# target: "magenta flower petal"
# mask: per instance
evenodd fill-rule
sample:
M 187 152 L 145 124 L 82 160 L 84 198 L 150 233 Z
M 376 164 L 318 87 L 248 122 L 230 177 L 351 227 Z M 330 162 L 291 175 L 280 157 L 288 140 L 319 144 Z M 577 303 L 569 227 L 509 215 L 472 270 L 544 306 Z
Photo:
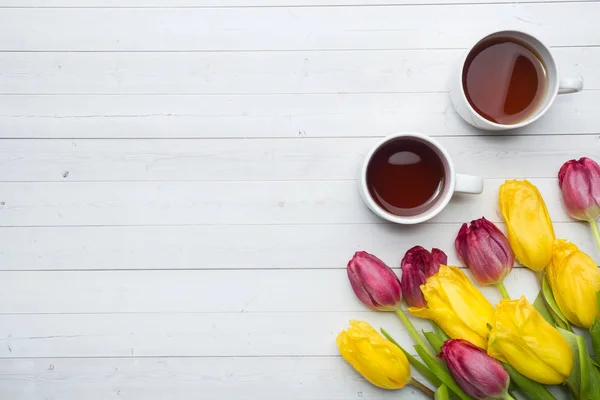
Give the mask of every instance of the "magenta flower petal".
M 350 282 L 354 292 L 361 302 L 372 309 L 383 311 L 393 311 L 399 308 L 402 301 L 401 287 L 399 279 L 393 271 L 385 263 L 375 256 L 366 252 L 362 251 L 356 253 L 347 265 L 347 271 Z
M 600 215 L 600 167 L 594 160 L 584 157 L 577 160 L 570 160 L 564 163 L 559 172 L 558 176 L 559 184 L 562 194 L 564 203 L 568 213 L 574 218 L 579 220 L 592 221 L 597 219 Z
M 442 347 L 439 357 L 444 360 L 457 384 L 468 394 L 477 399 L 505 399 L 510 381 L 509 375 L 498 361 L 487 355 L 485 351 L 474 345 L 464 340 L 447 340 Z
M 425 284 L 427 278 L 437 273 L 441 264 L 446 266 L 447 262 L 447 256 L 442 250 L 434 248 L 431 253 L 420 246 L 415 246 L 407 251 L 401 263 L 402 274 L 401 281 L 403 296 L 408 306 L 422 308 L 426 306 L 426 303 L 420 288 L 421 285 Z
M 455 241 L 455 246 L 458 256 L 465 265 L 470 268 L 478 282 L 483 285 L 495 284 L 501 282 L 507 274 L 511 271 L 514 264 L 515 256 L 506 237 L 494 224 L 482 217 L 482 218 L 472 221 L 469 225 L 463 224 L 459 232 Z

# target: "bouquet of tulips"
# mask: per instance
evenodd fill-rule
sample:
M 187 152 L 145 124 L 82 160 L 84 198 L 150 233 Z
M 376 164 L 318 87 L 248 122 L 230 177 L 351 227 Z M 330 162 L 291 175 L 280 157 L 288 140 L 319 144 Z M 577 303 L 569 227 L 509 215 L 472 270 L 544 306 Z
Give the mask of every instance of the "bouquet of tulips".
M 486 299 L 460 268 L 447 265 L 447 255 L 441 250 L 416 246 L 408 250 L 401 262 L 401 279 L 380 259 L 366 252 L 357 252 L 347 265 L 349 281 L 358 299 L 372 310 L 396 312 L 415 343 L 414 348 L 418 357 L 402 347 L 381 327 L 381 334 L 364 321 L 350 321 L 350 327 L 338 335 L 337 344 L 343 358 L 371 383 L 391 391 L 411 384 L 432 399 L 512 399 L 516 398 L 555 400 L 547 385 L 566 385 L 576 400 L 600 399 L 600 365 L 587 348 L 583 336 L 589 335 L 596 358 L 600 356 L 600 273 L 593 259 L 567 240 L 557 239 L 544 201 L 537 188 L 529 182 L 512 180 L 504 182 L 499 191 L 499 207 L 507 228 L 507 235 L 484 217 L 463 225 L 454 241 L 458 257 L 470 270 L 479 285 L 496 285 L 503 298 L 495 307 Z M 558 178 L 566 209 L 572 217 L 589 222 L 600 249 L 600 240 L 597 219 L 600 215 L 600 166 L 589 158 L 567 161 L 559 171 Z M 511 271 L 516 260 L 536 273 L 542 290 L 533 304 L 523 296 L 511 299 L 502 281 Z M 419 333 L 405 314 L 403 301 L 409 314 L 431 321 L 432 331 Z M 429 387 L 411 376 L 411 366 L 430 382 Z

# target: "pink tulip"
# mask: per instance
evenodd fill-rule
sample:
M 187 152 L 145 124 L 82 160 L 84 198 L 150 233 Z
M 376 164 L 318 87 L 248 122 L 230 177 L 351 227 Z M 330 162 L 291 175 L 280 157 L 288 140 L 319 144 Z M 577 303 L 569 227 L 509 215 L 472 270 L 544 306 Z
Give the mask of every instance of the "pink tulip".
M 464 392 L 477 399 L 505 399 L 510 381 L 509 375 L 498 361 L 487 355 L 485 351 L 478 347 L 464 340 L 457 339 L 455 340 L 449 340 L 445 342 L 438 357 L 444 360 L 456 382 Z
M 447 265 L 447 256 L 441 249 L 433 248 L 431 253 L 420 246 L 415 246 L 407 251 L 401 263 L 402 274 L 401 279 L 401 285 L 404 299 L 408 306 L 421 308 L 426 307 L 426 303 L 420 288 L 421 285 L 425 284 L 427 278 L 437 273 L 441 264 Z
M 515 260 L 515 256 L 505 235 L 491 222 L 482 217 L 482 218 L 472 221 L 469 226 L 463 224 L 455 240 L 455 247 L 458 255 L 462 262 L 471 269 L 477 281 L 483 285 L 499 284 L 512 269 Z
M 356 253 L 347 265 L 347 272 L 353 291 L 362 303 L 373 309 L 381 311 L 394 311 L 398 309 L 402 301 L 401 286 L 398 278 L 394 272 L 383 262 L 375 256 L 366 252 L 362 251 Z
M 558 174 L 559 185 L 561 189 L 564 203 L 568 213 L 575 219 L 589 221 L 595 221 L 600 215 L 600 167 L 594 160 L 584 157 L 577 160 L 569 160 L 563 164 Z

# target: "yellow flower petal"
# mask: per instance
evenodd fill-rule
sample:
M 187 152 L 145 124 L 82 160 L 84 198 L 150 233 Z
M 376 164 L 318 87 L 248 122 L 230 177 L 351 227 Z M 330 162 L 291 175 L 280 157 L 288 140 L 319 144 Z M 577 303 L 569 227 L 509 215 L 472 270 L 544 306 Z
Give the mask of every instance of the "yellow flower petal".
M 535 271 L 541 271 L 548 265 L 551 259 L 553 242 L 555 237 L 553 227 L 544 201 L 536 187 L 526 180 L 521 181 L 509 180 L 500 186 L 499 197 L 499 204 L 502 215 L 507 225 L 507 234 L 511 247 L 520 263 Z
M 438 273 L 427 279 L 421 289 L 427 304 L 427 308 L 409 308 L 409 312 L 416 316 L 433 320 L 452 338 L 467 340 L 485 350 L 489 329 L 487 325 L 492 321 L 494 311 L 493 307 L 489 302 L 475 287 L 461 270 L 457 267 L 441 265 Z
M 565 240 L 556 240 L 554 244 L 552 262 L 548 265 L 546 273 L 556 301 L 561 311 L 572 324 L 586 328 L 590 327 L 595 317 L 600 316 L 600 312 L 596 298 L 596 294 L 600 289 L 600 272 L 594 260 L 586 254 L 578 249 L 576 245 Z
M 502 300 L 497 307 L 488 344 L 488 354 L 502 361 L 506 361 L 522 374 L 538 382 L 545 384 L 558 384 L 564 382 L 570 374 L 573 366 L 571 350 L 567 342 L 557 330 L 545 321 L 538 311 L 522 296 L 519 300 Z
M 349 329 L 339 333 L 336 340 L 339 350 L 343 358 L 349 363 L 364 377 L 373 384 L 384 389 L 392 390 L 404 387 L 411 378 L 410 373 L 410 366 L 408 360 L 401 349 L 380 335 L 374 328 L 364 321 L 351 320 Z

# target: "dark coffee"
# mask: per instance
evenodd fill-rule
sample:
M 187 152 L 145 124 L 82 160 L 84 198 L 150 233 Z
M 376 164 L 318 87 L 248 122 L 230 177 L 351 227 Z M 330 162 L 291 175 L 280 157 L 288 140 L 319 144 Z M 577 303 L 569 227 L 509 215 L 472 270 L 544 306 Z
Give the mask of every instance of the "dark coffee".
M 514 38 L 497 37 L 483 41 L 475 46 L 467 57 L 463 70 L 462 81 L 465 94 L 470 104 L 476 112 L 487 120 L 501 124 L 514 124 L 524 121 L 537 111 L 545 96 L 548 84 L 546 68 L 538 54 L 526 44 Z
M 439 155 L 429 145 L 414 139 L 405 139 L 401 138 L 388 142 L 375 152 L 368 165 L 366 180 L 369 192 L 374 201 L 382 208 L 392 214 L 400 216 L 411 216 L 421 214 L 433 206 L 442 194 L 445 181 L 445 171 L 443 163 Z

